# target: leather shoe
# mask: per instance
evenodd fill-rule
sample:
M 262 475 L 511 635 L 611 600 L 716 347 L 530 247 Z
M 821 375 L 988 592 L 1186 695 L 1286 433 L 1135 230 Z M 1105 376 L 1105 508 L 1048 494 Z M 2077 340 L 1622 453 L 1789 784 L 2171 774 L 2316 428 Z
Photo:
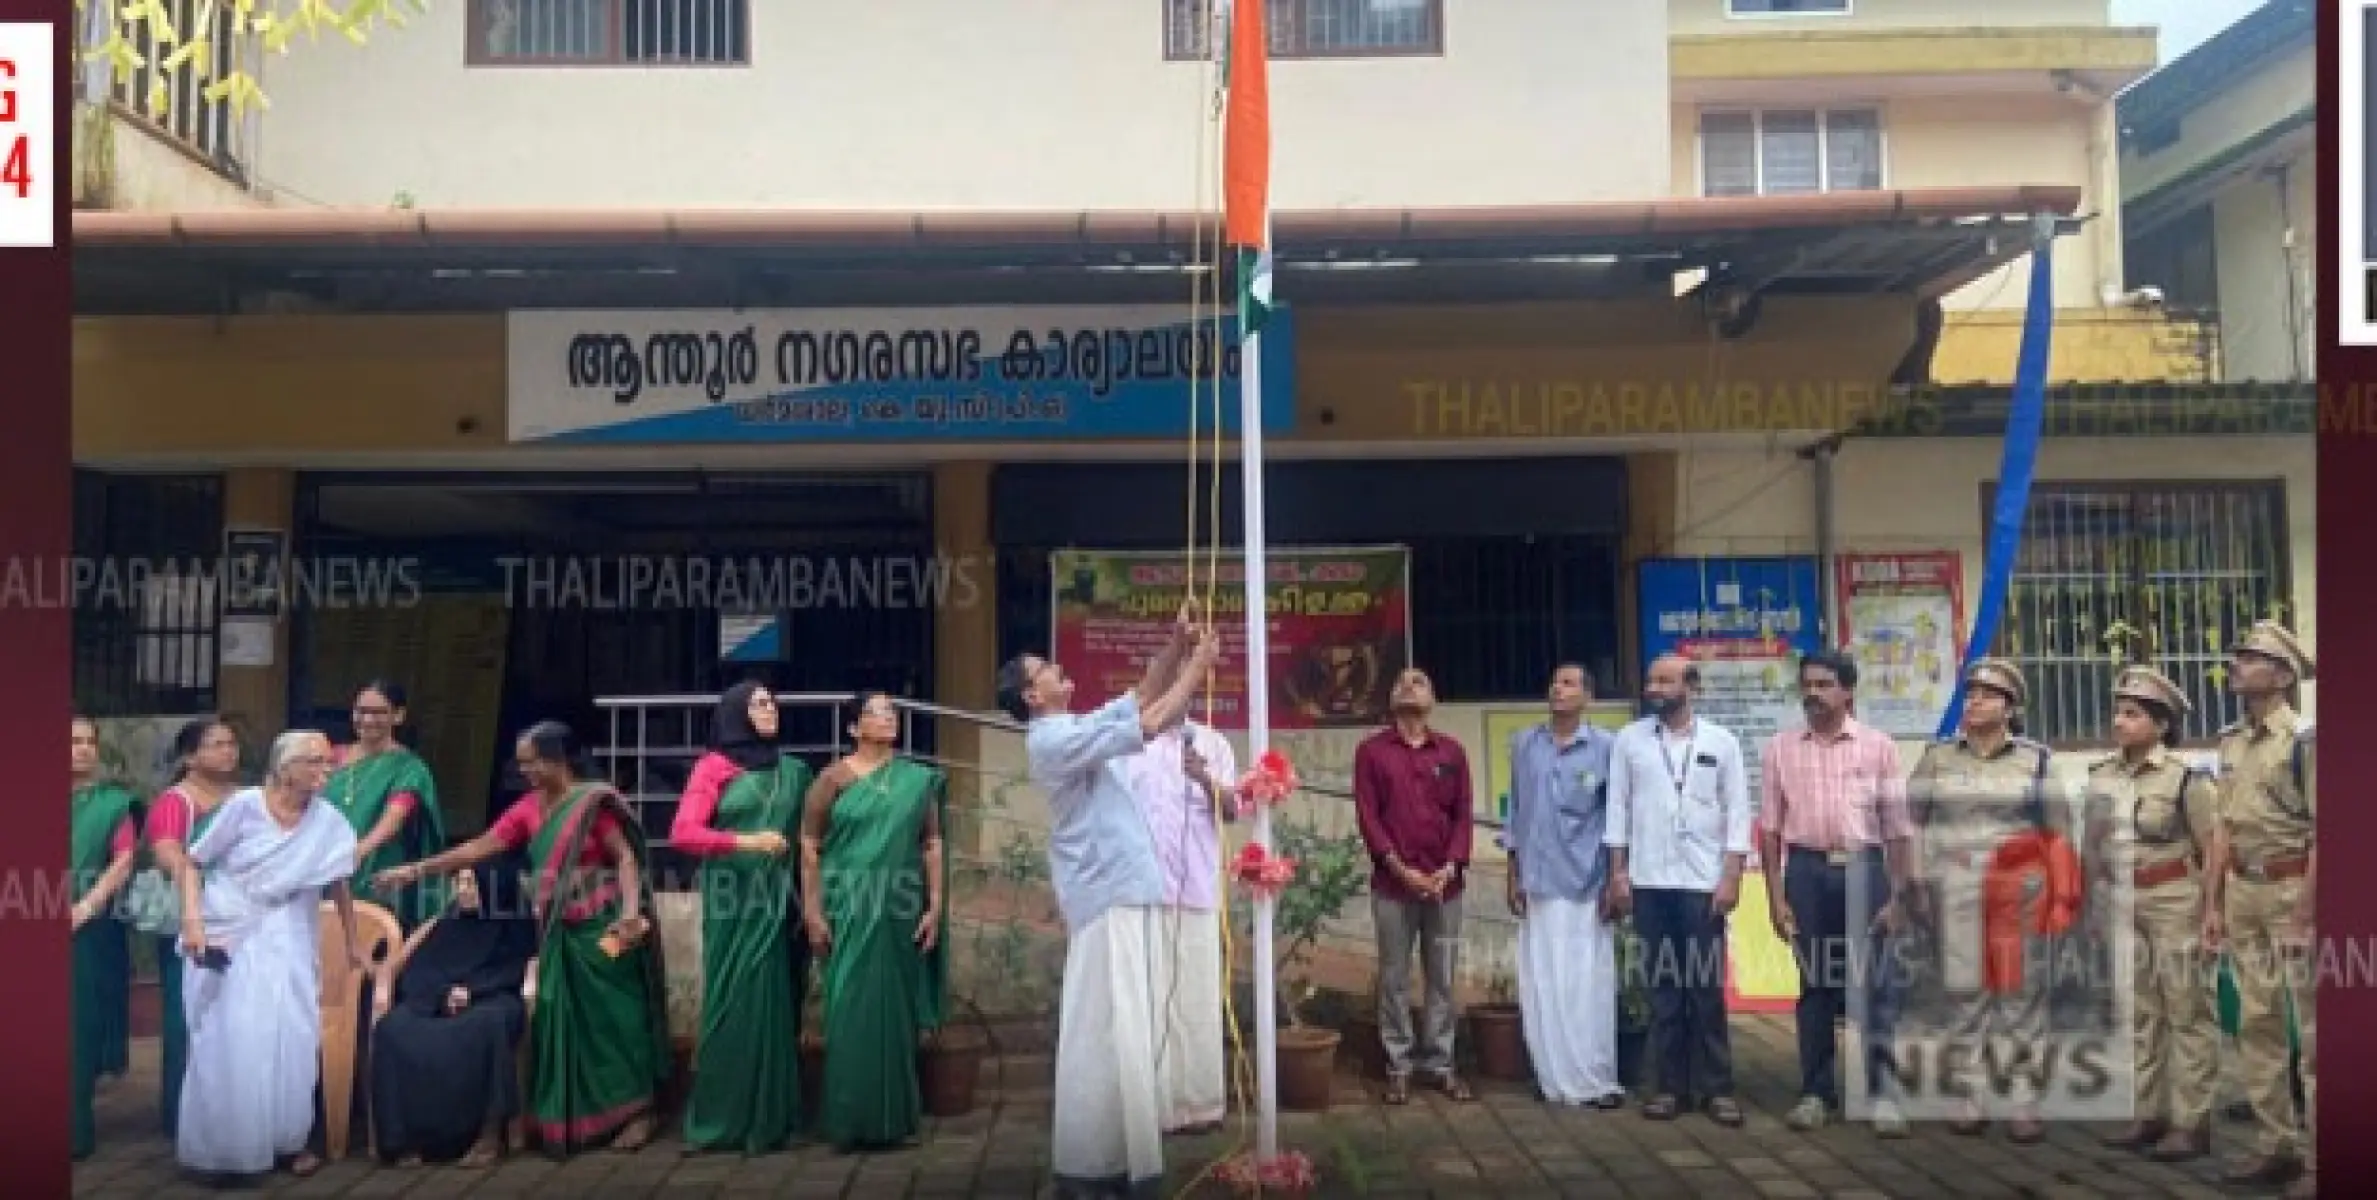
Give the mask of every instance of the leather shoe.
M 2223 1181 L 2232 1185 L 2249 1186 L 2266 1186 L 2290 1183 L 2301 1175 L 2301 1164 L 2298 1159 L 2284 1155 L 2258 1155 L 2232 1163 L 2223 1174 Z

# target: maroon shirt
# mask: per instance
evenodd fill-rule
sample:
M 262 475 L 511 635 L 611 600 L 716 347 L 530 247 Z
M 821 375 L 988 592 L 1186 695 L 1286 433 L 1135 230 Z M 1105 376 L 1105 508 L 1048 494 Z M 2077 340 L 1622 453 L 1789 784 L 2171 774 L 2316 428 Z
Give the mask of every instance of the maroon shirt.
M 1473 793 L 1465 751 L 1454 738 L 1433 730 L 1415 747 L 1391 726 L 1361 742 L 1353 763 L 1353 782 L 1359 829 L 1375 864 L 1371 887 L 1372 893 L 1405 902 L 1422 899 L 1403 884 L 1385 862 L 1390 851 L 1408 868 L 1425 875 L 1449 863 L 1455 865 L 1454 877 L 1442 895 L 1447 899 L 1460 896 L 1473 838 Z

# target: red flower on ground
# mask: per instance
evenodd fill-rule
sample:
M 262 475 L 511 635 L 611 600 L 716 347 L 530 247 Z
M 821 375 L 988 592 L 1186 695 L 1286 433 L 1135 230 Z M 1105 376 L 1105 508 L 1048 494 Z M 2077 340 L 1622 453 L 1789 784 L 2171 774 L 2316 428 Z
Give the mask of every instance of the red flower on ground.
M 1238 785 L 1238 792 L 1244 798 L 1259 804 L 1274 806 L 1282 803 L 1300 787 L 1300 781 L 1292 764 L 1284 754 L 1276 750 L 1267 750 L 1258 759 L 1254 767 L 1244 774 Z
M 1215 1178 L 1240 1195 L 1276 1194 L 1286 1196 L 1308 1195 L 1317 1190 L 1317 1173 L 1310 1159 L 1299 1151 L 1285 1150 L 1269 1160 L 1258 1161 L 1251 1151 L 1218 1165 L 1215 1170 Z
M 1247 892 L 1262 898 L 1276 898 L 1294 878 L 1297 866 L 1293 859 L 1271 855 L 1263 845 L 1250 842 L 1243 847 L 1232 863 L 1232 875 Z

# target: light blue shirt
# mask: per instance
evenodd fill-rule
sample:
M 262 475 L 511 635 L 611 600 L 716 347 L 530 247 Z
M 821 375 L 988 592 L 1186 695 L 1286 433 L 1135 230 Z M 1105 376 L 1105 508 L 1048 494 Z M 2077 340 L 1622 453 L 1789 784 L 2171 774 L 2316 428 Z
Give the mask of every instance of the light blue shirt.
M 1518 862 L 1521 887 L 1530 896 L 1576 901 L 1597 899 L 1606 876 L 1608 853 L 1603 843 L 1606 823 L 1606 791 L 1614 740 L 1612 734 L 1585 723 L 1564 745 L 1558 742 L 1548 722 L 1520 732 L 1512 739 L 1510 812 L 1504 843 Z
M 1738 739 L 1728 730 L 1697 716 L 1689 732 L 1670 731 L 1654 717 L 1637 720 L 1618 733 L 1612 752 L 1605 845 L 1628 849 L 1628 879 L 1636 889 L 1674 889 L 1711 892 L 1719 883 L 1726 854 L 1748 855 L 1755 814 L 1747 791 L 1745 767 Z
M 1028 776 L 1047 793 L 1052 818 L 1049 846 L 1052 885 L 1069 932 L 1079 934 L 1113 906 L 1161 906 L 1165 900 L 1165 881 L 1147 822 L 1131 790 L 1127 764 L 1146 747 L 1135 693 L 1127 693 L 1091 713 L 1048 715 L 1032 719 L 1024 736 Z

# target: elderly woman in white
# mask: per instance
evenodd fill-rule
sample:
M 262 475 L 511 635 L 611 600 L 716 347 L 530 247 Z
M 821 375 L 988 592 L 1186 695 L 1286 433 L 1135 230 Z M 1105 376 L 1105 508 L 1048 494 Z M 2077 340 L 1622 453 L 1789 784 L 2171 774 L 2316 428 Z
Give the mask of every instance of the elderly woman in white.
M 177 1159 L 188 1170 L 211 1175 L 256 1175 L 286 1161 L 294 1173 L 307 1176 L 322 1164 L 309 1150 L 320 1065 L 318 918 L 323 896 L 333 899 L 349 948 L 349 969 L 361 970 L 349 881 L 355 869 L 356 837 L 342 814 L 317 798 L 332 765 L 332 747 L 320 733 L 290 730 L 271 746 L 265 783 L 234 794 L 187 852 L 192 869 L 181 872 L 182 953 L 189 958 L 183 991 L 189 1038 L 188 1062 L 178 1126 Z

